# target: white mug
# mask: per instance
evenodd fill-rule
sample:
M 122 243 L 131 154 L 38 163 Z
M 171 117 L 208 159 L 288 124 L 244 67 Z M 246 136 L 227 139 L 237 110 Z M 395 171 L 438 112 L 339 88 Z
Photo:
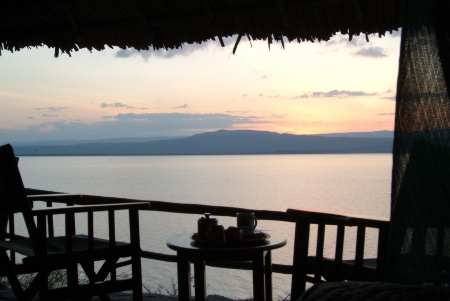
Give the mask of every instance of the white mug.
M 257 219 L 254 214 L 253 212 L 238 212 L 236 216 L 237 216 L 237 228 L 241 229 L 244 234 L 252 232 L 256 227 L 257 225 Z

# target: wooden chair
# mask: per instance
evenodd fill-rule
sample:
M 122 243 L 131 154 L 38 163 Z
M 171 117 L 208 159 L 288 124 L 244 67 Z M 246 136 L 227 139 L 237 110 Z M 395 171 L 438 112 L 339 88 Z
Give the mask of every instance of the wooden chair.
M 324 281 L 337 281 L 342 280 L 377 281 L 381 281 L 384 276 L 386 262 L 389 227 L 389 218 L 378 218 L 355 215 L 347 215 L 328 212 L 297 209 L 288 209 L 287 214 L 296 218 L 291 296 L 291 300 L 296 300 L 306 290 L 306 282 L 316 283 Z M 365 232 L 367 228 L 374 228 L 378 229 L 378 253 L 377 258 L 364 259 Z M 346 228 L 357 226 L 355 253 L 355 260 L 343 260 L 344 240 L 345 232 Z M 336 229 L 335 258 L 324 258 L 325 232 L 328 226 L 332 226 Z M 308 256 L 308 251 L 310 243 L 310 229 L 312 224 L 318 224 L 317 229 L 316 256 Z M 311 274 L 315 276 L 307 276 Z
M 38 291 L 40 300 L 62 300 L 82 298 L 91 298 L 95 295 L 99 296 L 101 300 L 110 300 L 107 293 L 129 290 L 133 290 L 133 300 L 142 300 L 142 290 L 139 227 L 139 209 L 148 209 L 149 203 L 133 203 L 108 205 L 72 206 L 61 208 L 49 208 L 33 210 L 27 197 L 16 162 L 12 147 L 8 144 L 0 147 L 0 228 L 0 276 L 7 276 L 17 300 L 31 300 Z M 130 230 L 130 243 L 115 241 L 115 211 L 124 209 L 129 210 Z M 8 217 L 15 213 L 22 213 L 29 236 L 25 238 L 10 237 L 9 241 L 5 239 Z M 104 211 L 108 212 L 109 228 L 109 239 L 93 238 L 94 227 L 93 212 Z M 65 236 L 54 237 L 52 232 L 47 238 L 47 221 L 57 214 L 65 215 Z M 48 277 L 51 272 L 57 270 L 67 270 L 67 286 L 62 288 L 48 289 Z M 88 235 L 75 235 L 75 213 L 87 212 L 88 230 Z M 17 276 L 26 273 L 38 273 L 26 290 L 22 289 Z M 131 264 L 132 277 L 128 279 L 116 279 L 116 268 Z M 89 280 L 88 284 L 79 285 L 78 276 L 78 265 L 82 267 Z M 23 254 L 22 264 L 16 264 L 14 253 Z M 94 262 L 104 261 L 100 268 L 96 273 Z M 82 197 L 80 196 L 60 195 L 61 198 Z M 120 258 L 131 258 L 122 262 L 118 262 Z M 44 195 L 37 199 L 45 199 Z M 106 280 L 109 274 L 111 280 Z M 9 257 L 7 251 L 11 251 Z
M 418 140 L 413 146 L 405 169 L 394 210 L 392 210 L 389 226 L 389 239 L 382 234 L 387 230 L 387 226 L 380 227 L 379 249 L 377 267 L 381 278 L 374 279 L 380 282 L 334 282 L 317 284 L 304 295 L 301 300 L 335 300 L 335 296 L 340 296 L 340 300 L 362 300 L 364 295 L 373 297 L 373 300 L 398 300 L 406 296 L 412 297 L 416 300 L 450 300 L 450 148 L 428 142 L 424 140 Z M 293 294 L 292 300 L 297 300 L 302 291 L 295 285 L 302 286 L 308 270 L 309 261 L 302 262 L 305 258 L 305 245 L 309 234 L 302 237 L 309 225 L 305 216 L 310 216 L 312 221 L 317 218 L 314 213 L 310 214 L 305 211 L 291 209 L 289 213 L 298 216 L 294 257 Z M 377 226 L 379 222 L 373 220 L 371 226 Z M 369 221 L 361 221 L 362 225 L 368 225 Z M 359 267 L 362 272 L 361 259 L 359 259 Z M 370 280 L 355 278 L 348 280 Z M 355 226 L 359 219 L 355 219 Z
M 415 286 L 414 290 L 421 291 L 430 296 L 441 296 L 439 300 L 449 300 L 450 292 L 450 148 L 418 139 L 413 145 L 399 189 L 395 207 L 391 212 L 391 221 L 364 217 L 339 215 L 328 213 L 289 209 L 287 213 L 297 217 L 294 252 L 294 268 L 292 288 L 292 300 L 296 300 L 304 290 L 305 281 L 320 282 L 321 270 L 329 269 L 335 276 L 329 281 L 346 280 L 366 281 L 367 282 L 338 283 L 314 286 L 315 298 L 329 291 L 331 296 L 346 290 L 349 296 L 358 291 L 377 292 L 385 297 L 391 294 L 384 294 L 393 287 L 399 293 L 408 291 L 408 286 Z M 367 273 L 368 267 L 364 267 L 363 248 L 364 229 L 368 227 L 379 228 L 378 254 L 374 279 Z M 358 226 L 355 262 L 349 265 L 342 260 L 343 226 Z M 333 223 L 338 225 L 338 235 L 335 261 L 322 259 L 324 224 Z M 310 223 L 319 223 L 317 253 L 314 260 L 307 256 L 309 239 L 309 227 Z M 316 272 L 314 279 L 308 279 L 307 274 Z M 354 273 L 348 275 L 344 273 L 347 268 Z M 425 288 L 433 286 L 432 290 Z

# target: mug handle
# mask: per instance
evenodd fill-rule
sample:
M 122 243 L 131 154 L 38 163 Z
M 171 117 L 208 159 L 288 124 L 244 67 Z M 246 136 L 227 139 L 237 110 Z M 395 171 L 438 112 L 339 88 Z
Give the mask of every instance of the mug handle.
M 252 231 L 256 228 L 257 224 L 257 218 L 253 216 L 251 217 L 255 222 L 253 228 L 251 229 Z

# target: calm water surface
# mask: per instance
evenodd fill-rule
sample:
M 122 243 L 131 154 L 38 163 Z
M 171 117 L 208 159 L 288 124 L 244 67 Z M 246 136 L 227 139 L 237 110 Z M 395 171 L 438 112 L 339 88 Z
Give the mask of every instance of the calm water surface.
M 155 156 L 21 157 L 19 166 L 26 187 L 71 193 L 109 196 L 148 200 L 227 206 L 284 211 L 288 208 L 302 208 L 389 217 L 392 154 L 351 154 L 345 155 L 244 155 L 222 156 Z M 141 241 L 142 249 L 169 254 L 176 254 L 165 246 L 167 237 L 184 232 L 195 232 L 198 215 L 189 215 L 154 212 L 142 212 L 140 217 Z M 208 294 L 219 294 L 232 298 L 249 298 L 252 294 L 252 272 L 211 268 L 207 268 Z M 172 277 L 176 282 L 176 264 L 143 259 L 143 281 L 155 290 L 160 283 L 169 287 Z M 282 234 L 288 238 L 288 245 L 272 253 L 274 263 L 292 264 L 292 256 L 294 225 L 290 223 L 259 221 L 258 228 Z M 284 297 L 290 289 L 290 277 L 274 273 L 274 297 Z M 127 216 L 118 215 L 118 239 L 127 239 Z M 96 235 L 107 237 L 105 226 L 106 216 L 100 214 L 96 219 Z M 375 257 L 376 233 L 368 233 L 366 255 Z M 347 231 L 345 257 L 352 257 L 352 231 Z M 227 227 L 236 223 L 234 218 L 218 217 L 219 223 Z M 81 216 L 77 230 L 80 234 L 86 229 Z M 334 236 L 326 236 L 327 241 L 332 241 Z M 333 253 L 327 249 L 329 257 Z

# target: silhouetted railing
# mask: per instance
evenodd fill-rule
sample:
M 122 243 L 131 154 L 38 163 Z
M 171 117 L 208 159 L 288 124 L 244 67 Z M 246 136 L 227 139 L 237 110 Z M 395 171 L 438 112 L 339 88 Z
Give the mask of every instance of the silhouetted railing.
M 308 250 L 309 231 L 305 231 L 308 235 L 302 235 L 298 230 L 300 225 L 307 223 L 308 225 L 319 224 L 318 238 L 324 237 L 325 225 L 339 226 L 336 244 L 340 247 L 336 257 L 340 263 L 342 259 L 342 247 L 344 243 L 343 229 L 342 224 L 343 220 L 349 221 L 346 226 L 356 226 L 358 230 L 355 253 L 356 267 L 361 266 L 364 255 L 364 244 L 366 227 L 379 229 L 378 248 L 377 252 L 383 263 L 387 247 L 386 233 L 389 223 L 388 219 L 364 219 L 365 223 L 353 223 L 354 216 L 338 215 L 334 213 L 324 212 L 317 213 L 305 219 L 290 215 L 285 212 L 265 210 L 256 210 L 243 208 L 177 203 L 148 200 L 147 201 L 123 198 L 70 194 L 27 188 L 26 190 L 28 197 L 32 204 L 36 201 L 46 202 L 47 207 L 52 207 L 54 203 L 61 203 L 69 206 L 80 205 L 111 204 L 118 203 L 141 202 L 150 203 L 149 211 L 159 211 L 172 213 L 193 214 L 201 215 L 208 212 L 216 216 L 222 216 L 235 217 L 237 212 L 251 211 L 255 213 L 259 220 L 265 220 L 297 223 L 296 238 L 294 244 L 294 253 L 297 246 L 303 245 L 301 255 L 305 258 L 301 262 L 306 262 Z M 252 270 L 251 262 L 205 262 L 208 266 L 231 269 Z M 176 255 L 172 255 L 142 250 L 141 257 L 166 262 L 176 262 Z M 292 274 L 294 270 L 293 265 L 273 264 L 272 271 L 275 273 Z M 9 232 L 6 237 L 13 238 L 21 238 L 15 234 L 14 216 L 10 214 Z M 314 271 L 308 271 L 306 267 L 302 267 L 305 271 L 304 280 L 314 283 L 322 280 L 306 275 L 315 273 Z M 53 217 L 48 215 L 48 233 L 50 237 L 54 236 L 54 228 Z M 322 249 L 324 243 L 322 238 L 317 245 Z M 296 270 L 300 269 L 304 263 L 297 262 Z
M 255 213 L 259 220 L 266 220 L 286 222 L 295 222 L 295 218 L 286 214 L 286 212 L 263 210 L 255 210 L 242 208 L 204 205 L 194 204 L 185 204 L 150 200 L 146 201 L 122 198 L 72 194 L 68 194 L 57 192 L 27 188 L 26 191 L 30 201 L 42 201 L 46 203 L 47 207 L 52 207 L 54 203 L 61 203 L 69 206 L 78 205 L 112 204 L 116 203 L 141 202 L 151 203 L 149 211 L 159 211 L 173 213 L 193 214 L 202 215 L 206 212 L 208 212 L 215 216 L 222 216 L 235 217 L 237 212 L 251 211 Z M 252 266 L 250 262 L 206 262 L 207 266 L 222 268 L 248 270 L 252 270 Z M 141 257 L 143 258 L 169 262 L 176 262 L 176 255 L 172 255 L 142 250 Z M 274 273 L 288 274 L 292 274 L 293 269 L 292 265 L 274 264 L 272 269 Z M 49 236 L 54 236 L 54 228 L 53 219 L 50 215 L 48 218 L 48 231 Z M 9 237 L 13 236 L 19 238 L 14 232 L 14 225 L 8 235 Z

